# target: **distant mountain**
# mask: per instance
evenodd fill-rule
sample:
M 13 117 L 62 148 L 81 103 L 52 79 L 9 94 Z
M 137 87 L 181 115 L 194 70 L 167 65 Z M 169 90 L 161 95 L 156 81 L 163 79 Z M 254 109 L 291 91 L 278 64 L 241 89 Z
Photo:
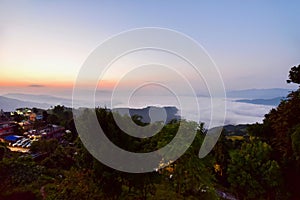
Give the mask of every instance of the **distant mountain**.
M 23 101 L 28 101 L 40 103 L 44 103 L 52 105 L 63 105 L 67 107 L 71 107 L 72 105 L 72 101 L 73 100 L 69 99 L 58 97 L 47 95 L 35 95 L 31 94 L 13 93 L 9 93 L 2 96 L 4 96 L 4 97 L 16 99 Z
M 46 109 L 50 108 L 52 106 L 50 104 L 42 103 L 27 101 L 22 101 L 17 99 L 9 98 L 2 96 L 0 96 L 0 109 L 1 109 L 7 112 L 12 111 L 13 111 L 17 108 L 24 107 L 28 107 L 30 108 L 35 107 L 39 108 Z
M 264 105 L 277 106 L 280 104 L 281 100 L 285 99 L 283 98 L 285 97 L 275 97 L 277 98 L 267 99 L 244 99 L 236 100 L 235 102 L 249 103 L 252 104 Z
M 121 115 L 127 115 L 129 114 L 132 118 L 132 116 L 137 115 L 142 117 L 141 121 L 145 123 L 150 123 L 150 117 L 151 115 L 152 122 L 163 121 L 164 117 L 163 116 L 164 112 L 166 115 L 166 119 L 165 122 L 167 123 L 174 119 L 180 119 L 180 116 L 176 113 L 178 113 L 178 109 L 177 108 L 173 106 L 161 107 L 151 106 L 149 106 L 145 108 L 114 108 L 113 110 L 114 112 L 118 112 Z
M 269 89 L 255 89 L 239 90 L 229 91 L 226 93 L 228 98 L 235 98 L 252 99 L 269 99 L 281 97 L 285 97 L 291 91 L 290 89 L 276 88 L 273 88 Z
M 250 126 L 247 124 L 242 124 L 234 125 L 228 124 L 230 125 L 226 125 L 219 127 L 215 127 L 208 130 L 208 134 L 209 132 L 214 133 L 214 131 L 219 131 L 220 127 L 221 128 L 223 129 L 223 133 L 221 134 L 224 134 L 226 136 L 246 136 L 247 134 L 247 128 Z
M 225 131 L 225 135 L 228 136 L 234 136 L 232 135 L 239 136 L 243 136 L 247 134 L 247 129 L 249 125 L 244 124 L 240 124 L 238 125 L 227 125 L 223 126 L 223 128 Z

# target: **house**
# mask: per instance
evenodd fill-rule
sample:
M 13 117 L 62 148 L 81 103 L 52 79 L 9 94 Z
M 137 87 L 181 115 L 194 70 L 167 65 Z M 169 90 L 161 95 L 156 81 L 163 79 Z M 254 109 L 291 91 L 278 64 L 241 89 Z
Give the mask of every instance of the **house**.
M 33 122 L 43 120 L 43 115 L 41 114 L 31 113 L 29 116 L 29 120 Z
M 43 120 L 43 115 L 42 114 L 38 114 L 37 116 L 36 114 L 36 120 Z
M 37 115 L 35 113 L 31 113 L 29 116 L 29 120 L 33 122 L 37 120 L 36 119 Z
M 0 136 L 4 136 L 13 134 L 14 133 L 14 129 L 16 125 L 17 124 L 13 121 L 9 121 L 5 122 L 0 122 Z
M 4 136 L 4 141 L 11 143 L 14 143 L 24 137 L 22 136 L 14 135 L 10 135 L 5 137 Z
M 42 130 L 40 130 L 40 134 L 42 135 L 42 138 L 47 139 L 54 138 L 58 138 L 62 137 L 63 133 L 64 135 L 65 129 L 65 128 L 61 126 L 49 124 L 50 125 L 48 125 Z
M 32 129 L 33 128 L 33 124 L 31 123 L 30 122 L 30 121 L 23 120 L 22 122 L 19 122 L 20 127 L 24 130 L 27 131 Z
M 42 128 L 43 129 L 34 130 L 32 129 L 27 132 L 24 133 L 24 135 L 26 135 L 31 138 L 46 139 L 56 138 L 58 139 L 62 137 L 65 132 L 65 128 L 61 126 L 49 124 L 48 125 Z
M 32 112 L 32 110 L 28 108 L 18 108 L 20 109 L 16 109 L 16 113 L 20 115 L 26 116 L 30 116 L 30 115 Z

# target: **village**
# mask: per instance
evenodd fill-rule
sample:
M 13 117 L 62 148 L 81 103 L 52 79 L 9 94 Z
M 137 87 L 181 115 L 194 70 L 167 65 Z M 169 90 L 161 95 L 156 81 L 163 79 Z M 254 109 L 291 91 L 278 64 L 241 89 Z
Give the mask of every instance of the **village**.
M 47 121 L 48 115 L 47 111 L 41 109 L 33 108 L 34 109 L 26 108 L 19 108 L 12 112 L 4 112 L 2 109 L 0 112 L 0 141 L 6 143 L 8 148 L 12 151 L 24 152 L 29 152 L 31 146 L 33 142 L 41 140 L 47 140 L 55 138 L 60 141 L 65 132 L 71 132 L 60 125 L 51 124 Z

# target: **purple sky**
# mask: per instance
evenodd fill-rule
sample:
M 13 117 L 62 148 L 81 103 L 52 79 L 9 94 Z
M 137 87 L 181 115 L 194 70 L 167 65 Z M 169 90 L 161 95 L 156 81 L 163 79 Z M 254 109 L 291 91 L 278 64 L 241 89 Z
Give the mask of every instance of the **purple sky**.
M 102 42 L 111 36 L 130 29 L 144 27 L 159 27 L 173 29 L 183 33 L 193 38 L 205 48 L 220 70 L 227 90 L 257 88 L 292 87 L 285 83 L 289 69 L 293 66 L 300 64 L 300 16 L 298 10 L 300 6 L 299 1 L 181 1 L 88 1 L 10 1 L 0 0 L 0 67 L 1 71 L 0 94 L 11 92 L 51 93 L 69 94 L 78 72 L 83 63 L 90 53 Z M 115 81 L 112 76 L 107 76 L 104 86 L 109 89 Z M 121 65 L 125 67 L 131 64 L 124 61 Z M 141 59 L 137 54 L 135 59 Z

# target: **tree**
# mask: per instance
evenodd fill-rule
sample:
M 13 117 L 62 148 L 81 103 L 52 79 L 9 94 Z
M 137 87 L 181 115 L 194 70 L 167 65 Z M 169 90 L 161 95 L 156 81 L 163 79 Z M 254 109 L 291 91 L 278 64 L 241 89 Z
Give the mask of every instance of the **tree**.
M 178 122 L 169 124 L 165 127 L 164 134 L 162 138 L 163 140 L 158 143 L 158 148 L 166 145 L 173 137 L 176 133 L 179 125 L 183 126 L 186 134 L 186 135 L 182 137 L 186 137 L 194 131 L 197 130 L 194 140 L 183 155 L 173 163 L 164 169 L 162 170 L 164 175 L 171 179 L 171 184 L 179 196 L 184 196 L 185 198 L 192 197 L 213 199 L 217 197 L 215 197 L 215 192 L 212 185 L 214 179 L 212 175 L 211 171 L 213 164 L 210 154 L 203 159 L 199 159 L 198 155 L 205 135 L 204 132 L 203 124 L 198 125 L 197 123 L 193 122 L 188 122 L 183 120 Z M 184 148 L 184 143 L 169 150 L 176 152 L 180 148 Z
M 4 157 L 5 155 L 8 150 L 4 143 L 0 143 L 0 162 Z
M 294 153 L 295 157 L 296 155 L 296 160 L 299 160 L 300 158 L 300 125 L 298 126 L 297 127 L 291 136 L 292 142 L 292 146 Z
M 47 116 L 47 122 L 50 124 L 59 124 L 59 122 L 60 122 L 58 117 L 56 116 L 58 115 L 52 114 L 51 114 Z
M 296 68 L 296 66 L 292 67 L 290 71 L 289 72 L 289 80 L 288 78 L 287 83 L 293 83 L 300 84 L 300 66 L 299 64 Z
M 43 119 L 45 121 L 47 121 L 48 115 L 47 111 L 44 110 L 42 113 Z
M 38 109 L 35 107 L 33 107 L 32 110 L 33 113 L 37 114 L 38 113 Z
M 72 154 L 74 154 L 74 151 L 70 148 L 67 147 L 63 148 L 62 146 L 58 146 L 55 150 L 54 152 L 44 159 L 41 163 L 42 165 L 48 168 L 58 169 L 62 169 L 69 170 L 75 164 L 75 160 L 73 159 Z
M 123 173 L 121 174 L 123 183 L 125 185 L 128 187 L 128 191 L 124 194 L 127 196 L 129 195 L 134 197 L 134 199 L 138 199 L 145 200 L 149 197 L 154 195 L 156 191 L 155 183 L 158 176 L 157 172 L 152 172 L 150 173 L 137 174 Z
M 60 105 L 56 105 L 53 109 L 53 113 L 58 115 L 63 113 L 63 112 L 65 109 L 65 107 Z
M 215 163 L 214 164 L 214 169 L 216 177 L 221 184 L 226 187 L 229 187 L 227 179 L 228 177 L 227 173 L 228 163 L 230 159 L 229 152 L 233 149 L 238 147 L 234 146 L 235 142 L 231 141 L 233 140 L 228 140 L 225 135 L 227 134 L 226 130 L 224 128 L 221 135 L 213 149 L 211 153 L 214 158 Z
M 14 121 L 19 122 L 20 122 L 26 118 L 24 116 L 19 114 L 16 112 L 15 111 L 13 116 L 15 117 L 13 117 Z
M 101 192 L 98 185 L 95 184 L 91 177 L 91 172 L 89 171 L 83 172 L 85 171 L 78 171 L 73 169 L 64 173 L 65 177 L 61 180 L 56 180 L 53 184 L 49 184 L 45 186 L 45 195 L 47 200 L 77 200 L 104 199 L 104 198 L 105 197 L 101 196 Z
M 228 166 L 228 180 L 237 195 L 242 198 L 251 199 L 255 199 L 259 198 L 264 199 L 273 199 L 279 195 L 279 188 L 281 180 L 280 169 L 278 163 L 275 161 L 270 159 L 271 150 L 271 146 L 264 142 L 258 141 L 250 143 L 244 143 L 240 149 L 232 151 L 230 155 L 231 160 Z
M 285 100 L 281 101 L 278 107 L 273 109 L 266 115 L 262 125 L 252 126 L 250 130 L 251 134 L 266 142 L 271 145 L 272 149 L 272 159 L 276 160 L 280 166 L 284 184 L 283 186 L 287 194 L 289 194 L 291 198 L 295 198 L 299 197 L 300 193 L 298 186 L 300 183 L 300 179 L 298 178 L 300 175 L 299 169 L 298 150 L 297 146 L 299 141 L 298 128 L 300 125 L 300 89 L 289 93 Z M 300 84 L 300 65 L 297 66 L 299 67 L 293 66 L 289 72 L 289 80 L 286 81 L 289 83 L 293 83 Z
M 30 149 L 30 151 L 35 152 L 39 152 L 51 154 L 52 153 L 56 150 L 59 144 L 57 139 L 51 139 L 49 140 L 44 140 L 34 141 L 31 146 Z
M 38 181 L 38 180 L 45 171 L 45 170 L 42 166 L 36 165 L 32 159 L 24 156 L 25 157 L 14 158 L 16 157 L 9 158 L 5 158 L 1 161 L 0 162 L 0 191 L 7 191 L 5 192 L 10 193 L 13 191 L 9 191 L 18 187 L 20 188 L 24 188 L 28 186 L 28 185 Z

